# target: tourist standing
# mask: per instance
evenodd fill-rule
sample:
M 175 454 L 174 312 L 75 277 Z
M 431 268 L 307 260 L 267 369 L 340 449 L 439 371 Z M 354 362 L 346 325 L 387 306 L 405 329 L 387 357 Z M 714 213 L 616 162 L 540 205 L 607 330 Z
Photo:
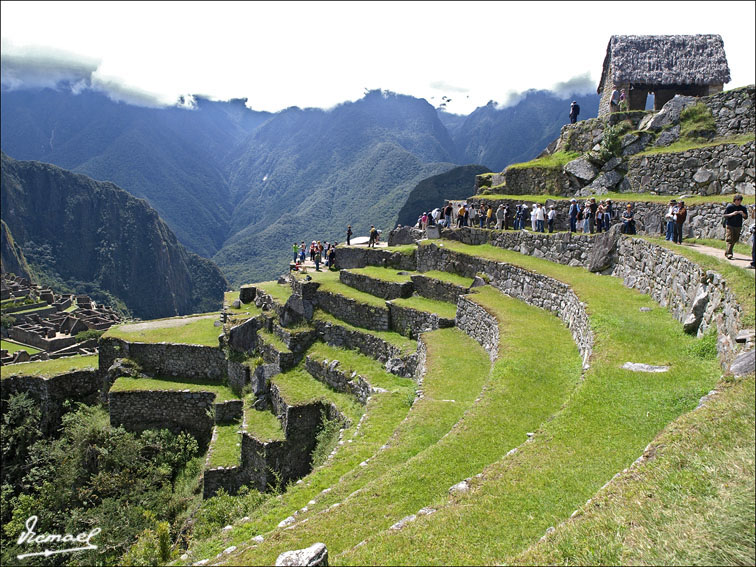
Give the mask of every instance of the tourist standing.
M 493 209 L 491 205 L 488 205 L 485 215 L 486 217 L 486 228 L 490 230 L 493 220 Z
M 371 225 L 371 228 L 369 234 L 369 238 L 368 247 L 375 247 L 375 244 L 377 235 L 377 231 L 373 225 Z
M 350 242 L 352 234 L 353 234 L 351 225 L 348 225 L 346 236 L 346 241 L 348 246 L 350 246 Z
M 444 212 L 445 224 L 446 228 L 451 228 L 452 218 L 452 214 L 453 208 L 451 202 L 447 202 L 446 207 L 445 205 Z
M 667 211 L 665 215 L 666 227 L 666 231 L 665 240 L 672 241 L 674 237 L 675 217 L 677 210 L 677 204 L 675 199 L 671 199 L 669 203 Z
M 591 219 L 593 214 L 591 210 L 591 205 L 590 201 L 586 201 L 582 212 L 583 218 L 583 233 L 592 233 Z
M 610 101 L 610 112 L 614 113 L 619 111 L 619 104 L 620 94 L 615 86 L 611 94 Z
M 317 249 L 314 255 L 314 262 L 316 267 L 316 271 L 321 271 L 319 266 L 322 258 L 321 254 L 321 250 Z
M 496 227 L 497 230 L 505 229 L 506 219 L 506 211 L 504 205 L 500 204 L 496 212 L 496 220 L 497 218 Z
M 687 210 L 684 201 L 680 201 L 677 212 L 676 217 L 676 221 L 673 239 L 675 243 L 682 244 L 683 236 L 683 225 L 687 217 Z
M 595 233 L 594 232 L 595 222 L 595 216 L 598 209 L 598 205 L 596 202 L 595 198 L 591 198 L 589 204 L 589 208 L 590 212 L 589 217 L 589 229 L 591 234 Z
M 632 205 L 628 203 L 626 206 L 626 210 L 623 212 L 622 219 L 622 232 L 625 234 L 636 234 L 635 226 L 634 213 L 632 209 Z
M 293 251 L 293 261 L 296 262 L 298 255 L 299 247 L 297 243 L 295 242 L 293 245 L 292 249 Z
M 738 242 L 742 228 L 742 224 L 744 219 L 748 218 L 747 208 L 742 205 L 743 196 L 737 193 L 733 198 L 733 203 L 727 205 L 724 212 L 725 234 L 725 241 L 727 244 L 727 248 L 725 252 L 725 257 L 729 259 L 733 259 L 733 251 L 734 245 Z
M 544 209 L 541 203 L 538 203 L 535 210 L 536 216 L 536 231 L 541 233 L 545 232 L 544 228 L 544 224 L 545 218 Z
M 569 116 L 571 124 L 575 124 L 580 111 L 580 108 L 576 101 L 572 101 L 570 108 Z
M 573 197 L 570 201 L 570 205 L 568 213 L 569 215 L 570 232 L 575 233 L 577 229 L 577 222 L 580 210 L 580 208 L 577 202 Z
M 549 208 L 547 223 L 548 221 L 548 232 L 553 234 L 556 215 L 556 211 L 554 205 L 551 205 Z
M 595 215 L 594 221 L 597 233 L 601 233 L 603 229 L 604 202 L 602 200 L 598 205 Z

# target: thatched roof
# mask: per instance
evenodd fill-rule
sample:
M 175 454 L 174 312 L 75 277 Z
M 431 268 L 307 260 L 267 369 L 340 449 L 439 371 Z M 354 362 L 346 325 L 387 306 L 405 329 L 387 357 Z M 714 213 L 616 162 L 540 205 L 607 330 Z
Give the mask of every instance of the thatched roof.
M 730 73 L 721 36 L 713 35 L 650 35 L 646 36 L 626 35 L 612 36 L 608 45 L 601 78 L 597 92 L 602 93 L 611 65 L 611 75 L 615 83 L 628 83 L 651 85 L 700 85 L 723 84 L 730 81 Z M 605 85 L 610 89 L 614 85 Z

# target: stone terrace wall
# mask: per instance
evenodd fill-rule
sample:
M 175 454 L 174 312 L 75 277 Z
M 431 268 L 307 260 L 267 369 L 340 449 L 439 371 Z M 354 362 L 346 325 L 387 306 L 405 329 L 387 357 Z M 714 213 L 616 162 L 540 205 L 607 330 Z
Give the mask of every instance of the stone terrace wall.
M 755 145 L 753 141 L 743 145 L 727 144 L 672 153 L 665 153 L 634 157 L 629 160 L 627 177 L 632 191 L 640 192 L 654 191 L 661 194 L 692 194 L 711 195 L 740 193 L 750 195 L 754 195 L 754 149 Z
M 196 345 L 161 343 L 146 343 L 128 342 L 115 338 L 109 337 L 100 340 L 99 347 L 100 370 L 104 375 L 117 358 L 128 358 L 138 363 L 145 372 L 165 376 L 192 378 L 200 378 L 220 382 L 224 379 L 227 373 L 227 363 L 225 354 L 220 348 Z
M 753 133 L 756 129 L 756 113 L 754 113 L 754 98 L 756 90 L 753 84 L 747 87 L 725 91 L 701 99 L 709 107 L 715 119 L 717 131 L 717 136 L 726 136 Z
M 490 278 L 492 286 L 513 297 L 540 308 L 554 312 L 569 328 L 586 365 L 592 351 L 593 337 L 588 317 L 580 300 L 568 285 L 546 276 L 525 270 L 509 264 L 468 256 L 432 244 L 418 247 L 418 266 L 421 271 L 431 269 L 454 272 L 470 278 L 481 271 Z
M 315 320 L 314 323 L 323 341 L 333 346 L 350 348 L 358 350 L 364 355 L 373 358 L 386 365 L 387 369 L 393 373 L 403 377 L 411 377 L 415 375 L 418 364 L 417 354 L 404 355 L 399 348 L 371 334 L 349 329 L 332 323 Z
M 140 432 L 149 429 L 168 429 L 174 432 L 187 431 L 195 437 L 203 451 L 209 444 L 214 423 L 214 406 L 215 394 L 208 392 L 152 391 L 138 391 L 110 392 L 108 396 L 111 426 L 121 426 L 130 431 Z
M 440 328 L 454 327 L 454 319 L 445 318 L 433 313 L 403 307 L 389 302 L 391 329 L 402 335 L 412 338 L 416 338 L 420 333 L 434 330 Z
M 414 289 L 418 295 L 431 299 L 450 302 L 456 304 L 459 296 L 468 293 L 469 289 L 459 285 L 439 280 L 421 275 L 412 275 L 411 277 Z
M 413 292 L 413 287 L 412 282 L 392 282 L 380 280 L 361 274 L 354 273 L 347 270 L 341 270 L 339 273 L 340 282 L 356 289 L 387 300 L 410 297 Z
M 338 318 L 352 325 L 379 331 L 386 331 L 390 329 L 389 308 L 381 307 L 360 303 L 353 299 L 340 295 L 319 291 L 316 295 L 317 306 Z
M 455 322 L 457 327 L 479 343 L 488 352 L 489 356 L 492 361 L 497 358 L 500 338 L 498 322 L 495 316 L 492 315 L 481 306 L 464 296 L 460 296 L 457 305 L 457 314 Z
M 25 392 L 40 404 L 41 414 L 41 428 L 45 434 L 50 434 L 59 427 L 65 401 L 73 401 L 88 404 L 94 404 L 98 400 L 101 383 L 100 373 L 97 369 L 91 368 L 62 374 L 49 378 L 44 378 L 33 376 L 12 375 L 0 381 L 0 394 L 2 413 L 6 413 L 9 396 Z
M 348 375 L 340 370 L 340 362 L 337 360 L 330 361 L 326 360 L 321 361 L 317 360 L 310 356 L 306 356 L 305 361 L 305 367 L 309 374 L 318 380 L 326 384 L 337 391 L 353 395 L 360 403 L 365 404 L 372 392 L 372 388 L 365 378 L 355 373 Z
M 415 253 L 405 254 L 398 252 L 394 252 L 379 248 L 351 247 L 342 247 L 337 248 L 336 259 L 336 266 L 340 269 L 359 268 L 370 266 L 390 267 L 399 270 L 407 270 L 411 271 L 416 269 Z
M 718 350 L 722 364 L 728 363 L 734 358 L 735 338 L 740 327 L 741 309 L 732 293 L 718 273 L 701 269 L 697 264 L 671 251 L 639 239 L 623 238 L 618 245 L 619 261 L 615 264 L 612 275 L 621 278 L 625 285 L 649 295 L 663 307 L 667 307 L 680 322 L 686 323 L 686 327 L 700 336 L 713 326 L 718 334 Z
M 569 177 L 559 168 L 545 168 L 541 167 L 515 168 L 510 167 L 505 170 L 504 174 L 506 186 L 506 193 L 515 195 L 528 194 L 571 195 L 573 191 L 570 186 Z

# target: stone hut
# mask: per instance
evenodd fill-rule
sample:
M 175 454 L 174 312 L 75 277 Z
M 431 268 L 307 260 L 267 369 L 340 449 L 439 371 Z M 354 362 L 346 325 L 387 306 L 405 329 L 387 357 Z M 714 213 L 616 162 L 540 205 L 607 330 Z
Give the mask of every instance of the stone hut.
M 677 94 L 692 96 L 705 96 L 722 91 L 724 84 L 730 81 L 730 72 L 721 35 L 616 35 L 611 37 L 607 49 L 601 78 L 597 91 L 601 95 L 598 116 L 602 117 L 610 114 L 610 97 L 613 89 L 625 89 L 629 110 L 645 110 L 647 94 L 654 93 L 654 107 L 656 111 Z

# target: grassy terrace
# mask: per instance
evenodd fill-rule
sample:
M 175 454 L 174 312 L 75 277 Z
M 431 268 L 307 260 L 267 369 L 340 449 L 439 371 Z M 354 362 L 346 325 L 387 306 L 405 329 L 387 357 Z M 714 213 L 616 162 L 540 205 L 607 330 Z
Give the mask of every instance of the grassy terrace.
M 666 153 L 678 153 L 690 150 L 716 146 L 724 144 L 729 144 L 742 145 L 754 140 L 754 134 L 746 134 L 742 135 L 715 139 L 710 141 L 703 141 L 684 139 L 667 146 L 654 147 L 634 155 L 633 157 L 638 157 Z
M 89 368 L 98 369 L 98 355 L 87 355 L 85 356 L 74 356 L 51 360 L 22 363 L 0 366 L 0 377 L 5 378 L 12 375 L 33 376 L 47 378 L 73 371 L 81 370 Z
M 641 202 L 668 203 L 671 198 L 676 197 L 671 195 L 661 195 L 646 193 L 627 193 L 609 192 L 600 196 L 601 200 L 610 199 L 614 202 Z M 570 200 L 571 196 L 557 196 L 542 194 L 536 195 L 487 194 L 483 195 L 474 195 L 468 198 L 481 198 L 494 201 L 499 200 L 513 200 L 540 203 L 544 203 L 548 200 L 553 201 Z M 707 196 L 700 195 L 696 196 L 689 196 L 684 199 L 687 206 L 708 203 L 719 203 L 726 204 L 732 202 L 732 195 L 713 195 Z M 754 196 L 744 196 L 744 205 L 754 204 Z
M 321 286 L 317 289 L 321 291 L 344 296 L 355 300 L 355 301 L 377 307 L 386 308 L 385 300 L 364 292 L 360 291 L 339 282 L 339 272 L 326 270 L 319 272 L 311 271 L 307 273 L 312 276 L 313 281 L 319 282 Z
M 386 389 L 390 391 L 406 390 L 411 391 L 415 384 L 411 379 L 398 377 L 386 371 L 382 364 L 375 360 L 361 354 L 357 351 L 343 348 L 334 347 L 322 342 L 317 342 L 307 351 L 308 355 L 320 360 L 336 360 L 340 362 L 339 369 L 347 375 L 355 372 L 367 379 L 372 386 Z
M 114 383 L 109 391 L 114 392 L 143 391 L 172 390 L 177 391 L 188 390 L 192 392 L 210 392 L 216 395 L 215 402 L 219 403 L 240 398 L 230 388 L 222 384 L 187 378 L 174 378 L 170 377 L 150 378 L 141 378 L 119 377 Z
M 0 343 L 0 347 L 10 353 L 14 353 L 18 351 L 23 350 L 27 351 L 29 355 L 35 354 L 41 352 L 41 350 L 33 347 L 20 344 L 12 341 L 6 340 L 2 340 Z
M 232 303 L 239 299 L 240 291 L 232 291 L 224 293 L 224 305 L 231 316 L 237 319 L 244 319 L 262 314 L 262 310 L 253 303 L 243 304 L 245 303 L 240 303 L 240 308 L 236 309 L 232 307 Z
M 392 300 L 392 303 L 400 307 L 409 308 L 429 313 L 434 313 L 441 317 L 454 319 L 456 315 L 456 305 L 448 302 L 424 298 L 416 295 L 405 299 L 400 298 Z
M 112 327 L 102 336 L 116 338 L 131 342 L 138 342 L 155 343 L 166 342 L 180 344 L 189 344 L 218 347 L 218 335 L 222 332 L 219 326 L 215 328 L 214 324 L 218 319 L 218 315 L 214 313 L 178 318 L 173 318 L 121 325 Z
M 410 272 L 404 272 L 400 274 L 401 270 L 399 270 L 374 266 L 368 266 L 361 268 L 354 268 L 346 270 L 346 271 L 366 276 L 375 279 L 396 283 L 410 282 Z
M 673 244 L 662 238 L 639 236 L 644 240 L 666 248 L 691 260 L 706 270 L 714 270 L 723 276 L 728 285 L 739 299 L 740 305 L 743 311 L 742 324 L 747 327 L 753 327 L 756 320 L 756 291 L 754 287 L 754 275 L 752 271 L 732 265 L 723 259 L 716 258 L 688 247 Z
M 473 279 L 462 276 L 454 273 L 438 271 L 433 270 L 433 271 L 422 272 L 421 275 L 438 280 L 468 288 L 472 285 Z
M 292 290 L 290 285 L 283 285 L 279 284 L 275 281 L 268 282 L 263 282 L 255 285 L 255 287 L 261 290 L 271 296 L 275 302 L 284 305 L 286 302 L 292 294 Z
M 259 411 L 252 408 L 250 404 L 254 399 L 254 395 L 250 394 L 245 398 L 244 413 L 245 422 L 246 426 L 244 431 L 257 439 L 261 441 L 281 441 L 285 439 L 284 433 L 280 423 L 276 416 L 270 411 Z
M 381 532 L 366 544 L 335 560 L 356 564 L 374 561 L 379 557 L 385 565 L 410 561 L 419 564 L 507 563 L 544 534 L 547 528 L 565 520 L 617 472 L 630 465 L 659 431 L 680 415 L 695 408 L 698 401 L 715 384 L 719 374 L 718 361 L 690 355 L 698 340 L 683 333 L 680 324 L 648 297 L 623 287 L 619 280 L 592 274 L 585 269 L 562 266 L 487 245 L 471 246 L 445 241 L 445 247 L 467 254 L 503 261 L 538 271 L 570 284 L 586 306 L 595 336 L 594 354 L 583 381 L 553 419 L 543 423 L 531 442 L 521 446 L 518 452 L 490 466 L 472 492 L 453 498 L 431 516 L 421 518 L 400 532 Z M 540 349 L 541 355 L 509 358 L 507 365 L 530 365 L 543 359 L 551 364 L 542 377 L 550 375 L 562 365 L 552 358 L 551 334 L 542 334 L 530 340 Z M 619 368 L 627 361 L 670 365 L 670 372 L 663 374 L 635 373 Z M 518 329 L 521 333 L 534 323 L 528 319 Z M 509 412 L 501 411 L 499 419 L 506 420 Z M 652 307 L 650 312 L 641 312 L 640 307 Z M 548 347 L 542 341 L 548 335 Z
M 532 160 L 527 162 L 512 164 L 507 167 L 507 169 L 527 169 L 531 168 L 554 169 L 561 169 L 564 165 L 573 160 L 578 158 L 581 154 L 577 152 L 556 152 L 556 153 Z
M 215 433 L 216 437 L 210 449 L 210 456 L 207 464 L 208 468 L 213 468 L 221 466 L 226 467 L 236 466 L 240 464 L 241 448 L 240 424 L 236 423 L 229 424 L 216 424 L 215 429 Z
M 280 353 L 291 353 L 290 349 L 286 345 L 279 337 L 272 333 L 266 330 L 262 329 L 258 331 L 258 336 L 266 343 L 274 347 L 274 349 Z
M 372 335 L 400 349 L 403 355 L 408 355 L 414 353 L 417 349 L 417 341 L 411 339 L 392 331 L 377 331 L 360 328 L 349 324 L 336 318 L 332 315 L 319 309 L 316 309 L 312 320 L 326 322 L 340 326 L 348 330 Z
M 716 387 L 721 393 L 699 410 L 686 414 L 670 425 L 654 440 L 655 458 L 646 462 L 643 466 L 623 474 L 587 506 L 581 507 L 581 514 L 561 525 L 545 541 L 537 543 L 512 560 L 512 564 L 558 565 L 595 564 L 610 565 L 753 565 L 756 560 L 754 550 L 754 447 L 755 443 L 754 380 L 752 376 L 735 383 L 721 383 Z
M 568 331 L 556 318 L 490 289 L 473 297 L 491 311 L 500 314 L 500 328 L 505 339 L 500 352 L 501 358 L 492 369 L 486 352 L 458 329 L 446 329 L 427 334 L 429 367 L 424 384 L 426 398 L 418 401 L 411 414 L 414 419 L 401 429 L 394 443 L 364 469 L 371 478 L 367 484 L 354 485 L 343 479 L 326 498 L 328 502 L 343 502 L 340 507 L 312 518 L 300 527 L 277 535 L 276 540 L 263 550 L 264 544 L 242 558 L 242 562 L 265 563 L 275 558 L 280 549 L 311 539 L 326 542 L 337 563 L 350 563 L 353 557 L 339 555 L 375 533 L 423 507 L 444 501 L 449 487 L 468 476 L 472 476 L 526 439 L 526 434 L 558 409 L 580 376 L 580 359 Z M 551 361 L 537 355 L 537 340 L 545 331 L 553 336 Z M 520 349 L 525 350 L 520 364 L 512 364 Z M 544 370 L 555 367 L 548 379 L 544 379 Z M 403 562 L 416 563 L 414 557 L 406 556 Z M 384 563 L 386 559 L 373 557 L 372 562 Z M 353 494 L 354 489 L 363 486 L 363 490 Z

